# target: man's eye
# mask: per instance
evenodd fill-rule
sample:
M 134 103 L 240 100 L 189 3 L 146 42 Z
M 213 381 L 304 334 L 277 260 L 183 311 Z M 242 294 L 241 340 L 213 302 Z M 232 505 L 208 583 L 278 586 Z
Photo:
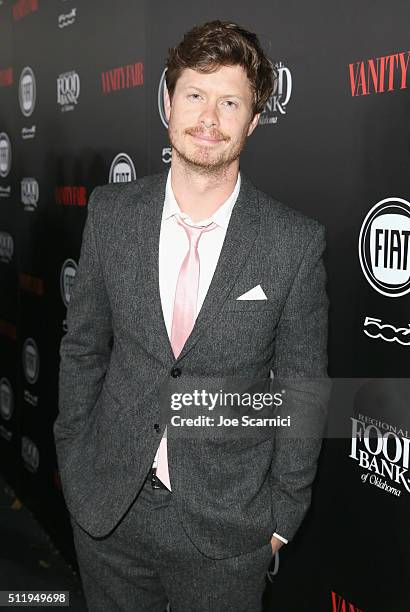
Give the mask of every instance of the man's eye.
M 188 97 L 194 100 L 196 100 L 200 99 L 200 94 L 194 93 L 192 95 L 191 93 Z
M 232 109 L 237 107 L 237 103 L 233 101 L 229 100 L 227 100 L 223 102 L 228 108 L 232 108 Z

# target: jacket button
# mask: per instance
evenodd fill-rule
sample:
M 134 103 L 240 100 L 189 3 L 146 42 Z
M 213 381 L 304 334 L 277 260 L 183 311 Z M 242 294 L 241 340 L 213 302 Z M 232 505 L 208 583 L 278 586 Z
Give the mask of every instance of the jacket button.
M 180 376 L 182 372 L 180 368 L 176 367 L 175 367 L 171 369 L 171 376 L 175 378 L 179 377 Z
M 160 429 L 160 425 L 157 423 L 154 424 L 154 429 L 158 432 Z

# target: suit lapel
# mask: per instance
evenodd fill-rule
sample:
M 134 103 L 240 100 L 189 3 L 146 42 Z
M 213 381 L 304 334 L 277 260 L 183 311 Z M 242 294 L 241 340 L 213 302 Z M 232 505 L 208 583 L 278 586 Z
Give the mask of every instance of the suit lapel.
M 260 230 L 260 215 L 257 190 L 241 171 L 241 188 L 232 213 L 218 262 L 204 302 L 196 320 L 194 327 L 178 359 L 182 358 L 192 349 L 222 306 L 247 260 Z M 139 219 L 138 240 L 143 282 L 148 314 L 151 319 L 150 339 L 155 344 L 152 348 L 161 353 L 165 353 L 170 362 L 175 362 L 162 311 L 159 288 L 159 243 L 161 223 L 167 176 L 167 171 L 156 177 L 138 198 L 141 214 Z
M 156 353 L 165 355 L 169 362 L 173 363 L 175 359 L 167 331 L 163 315 L 159 287 L 159 242 L 162 216 L 168 170 L 151 178 L 149 184 L 141 193 L 135 194 L 138 199 L 135 205 L 140 211 L 137 240 L 139 248 L 141 270 L 137 272 L 137 277 L 141 274 L 144 293 L 147 307 L 145 311 L 150 319 L 148 326 L 149 332 L 149 340 L 152 350 Z

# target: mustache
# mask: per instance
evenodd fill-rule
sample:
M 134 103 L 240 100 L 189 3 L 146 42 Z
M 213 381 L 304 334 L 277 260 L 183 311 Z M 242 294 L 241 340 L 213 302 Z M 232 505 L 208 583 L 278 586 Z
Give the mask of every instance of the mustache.
M 197 136 L 204 136 L 209 137 L 216 140 L 220 140 L 229 141 L 230 137 L 215 129 L 207 130 L 200 127 L 193 127 L 185 129 L 185 133 L 190 135 Z

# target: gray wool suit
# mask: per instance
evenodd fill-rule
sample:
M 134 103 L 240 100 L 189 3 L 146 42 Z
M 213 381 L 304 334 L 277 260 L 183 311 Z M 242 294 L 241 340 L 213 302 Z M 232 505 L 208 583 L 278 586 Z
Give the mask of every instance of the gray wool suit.
M 327 312 L 326 277 L 322 257 L 325 246 L 324 229 L 318 222 L 278 202 L 256 188 L 243 172 L 240 192 L 233 210 L 215 273 L 192 332 L 177 360 L 173 355 L 161 309 L 158 273 L 158 246 L 167 172 L 123 184 L 114 184 L 96 188 L 90 197 L 78 268 L 67 313 L 68 332 L 62 339 L 60 352 L 59 411 L 54 430 L 63 493 L 72 518 L 92 538 L 103 538 L 115 530 L 142 490 L 165 426 L 160 398 L 163 387 L 177 381 L 201 389 L 210 380 L 238 377 L 268 379 L 271 369 L 275 378 L 327 377 Z M 201 556 L 214 560 L 234 558 L 267 546 L 274 531 L 291 541 L 309 506 L 321 439 L 285 440 L 266 430 L 251 437 L 204 439 L 168 435 L 168 459 L 172 490 L 172 503 L 182 531 Z M 260 283 L 267 300 L 239 300 L 235 299 Z M 312 396 L 307 393 L 306 401 L 314 404 Z

